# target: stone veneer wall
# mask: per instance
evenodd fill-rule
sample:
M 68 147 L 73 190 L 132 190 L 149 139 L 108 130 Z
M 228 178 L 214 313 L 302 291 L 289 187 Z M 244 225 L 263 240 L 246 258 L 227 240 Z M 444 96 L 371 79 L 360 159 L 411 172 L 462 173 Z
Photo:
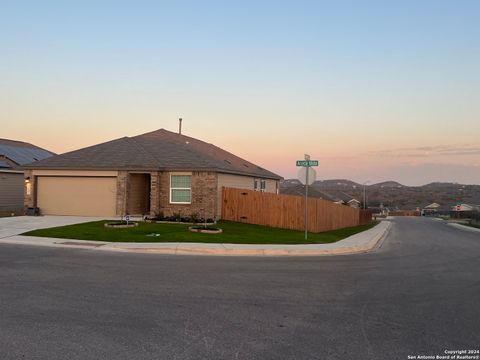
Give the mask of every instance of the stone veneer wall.
M 126 207 L 126 197 L 128 172 L 126 171 L 118 171 L 117 180 L 116 206 L 116 214 L 117 216 L 121 216 L 125 215 Z
M 214 172 L 191 172 L 192 176 L 192 200 L 191 204 L 170 204 L 170 172 L 163 172 L 159 174 L 157 191 L 155 191 L 152 178 L 152 198 L 158 194 L 159 205 L 157 212 L 162 211 L 165 216 L 171 216 L 175 213 L 179 213 L 183 216 L 189 216 L 194 212 L 200 217 L 212 218 L 213 219 L 221 217 L 217 212 L 217 174 Z M 152 201 L 152 211 L 154 208 L 154 204 Z

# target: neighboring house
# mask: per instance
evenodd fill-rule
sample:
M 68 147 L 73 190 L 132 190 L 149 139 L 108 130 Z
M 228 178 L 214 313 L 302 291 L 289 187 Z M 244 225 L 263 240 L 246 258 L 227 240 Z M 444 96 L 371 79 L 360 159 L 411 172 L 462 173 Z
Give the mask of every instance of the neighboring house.
M 329 195 L 332 197 L 332 201 L 338 204 L 341 204 L 349 206 L 355 208 L 360 208 L 361 203 L 359 201 L 349 194 L 343 191 L 329 191 Z
M 361 202 L 353 198 L 354 199 L 349 200 L 347 203 L 347 205 L 353 208 L 360 208 Z
M 433 202 L 435 203 L 432 203 L 423 207 L 421 211 L 421 215 L 424 216 L 433 216 L 437 215 L 438 212 L 441 207 L 441 205 L 437 203 Z
M 18 168 L 19 166 L 49 157 L 55 154 L 48 151 L 28 143 L 5 139 L 0 139 L 0 215 L 23 214 L 24 210 L 24 178 L 23 171 Z
M 221 215 L 222 199 L 222 187 L 230 187 L 278 193 L 280 177 L 271 172 L 211 144 L 180 134 L 162 129 L 133 137 L 125 137 L 56 156 L 24 167 L 26 179 L 33 184 L 31 193 L 25 195 L 25 202 L 28 207 L 39 207 L 42 214 L 91 216 L 151 215 L 162 213 L 167 217 L 179 212 L 183 217 L 195 214 L 201 217 L 220 219 Z
M 478 219 L 480 216 L 480 205 L 461 203 L 461 204 L 453 206 L 451 206 L 450 211 L 450 216 L 456 218 L 469 218 L 474 219 L 472 218 Z
M 463 203 L 462 204 L 453 206 L 451 207 L 451 211 L 469 212 L 474 211 L 480 211 L 480 205 L 476 205 Z

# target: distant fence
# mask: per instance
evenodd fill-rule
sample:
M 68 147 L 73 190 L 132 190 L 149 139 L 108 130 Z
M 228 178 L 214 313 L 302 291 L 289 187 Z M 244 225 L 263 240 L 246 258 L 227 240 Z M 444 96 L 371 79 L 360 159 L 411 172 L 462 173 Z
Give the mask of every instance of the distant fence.
M 393 211 L 389 212 L 389 215 L 392 216 L 420 216 L 421 214 L 421 212 L 420 211 L 412 210 L 401 210 L 397 211 Z
M 471 220 L 472 218 L 472 223 L 478 225 L 480 225 L 480 211 L 475 211 L 472 215 Z
M 304 230 L 304 218 L 305 200 L 303 196 L 284 195 L 232 188 L 223 188 L 222 197 L 222 219 L 227 220 L 288 229 L 299 230 Z M 357 209 L 316 198 L 308 198 L 308 231 L 313 232 L 320 232 L 361 225 L 369 223 L 373 217 L 371 211 Z

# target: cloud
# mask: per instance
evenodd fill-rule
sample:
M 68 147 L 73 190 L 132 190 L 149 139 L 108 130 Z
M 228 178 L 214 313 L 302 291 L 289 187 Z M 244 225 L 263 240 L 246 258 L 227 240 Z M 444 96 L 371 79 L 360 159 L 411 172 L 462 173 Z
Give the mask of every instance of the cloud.
M 394 179 L 397 181 L 412 185 L 420 185 L 431 182 L 455 182 L 469 184 L 480 184 L 480 173 L 477 166 L 473 165 L 451 164 L 437 164 L 427 163 L 425 164 L 404 164 L 396 166 L 392 166 L 383 171 L 379 171 L 377 176 L 387 179 Z
M 390 149 L 370 151 L 365 155 L 386 158 L 423 158 L 439 156 L 471 156 L 480 155 L 480 145 L 441 145 L 437 146 L 427 146 L 407 148 Z

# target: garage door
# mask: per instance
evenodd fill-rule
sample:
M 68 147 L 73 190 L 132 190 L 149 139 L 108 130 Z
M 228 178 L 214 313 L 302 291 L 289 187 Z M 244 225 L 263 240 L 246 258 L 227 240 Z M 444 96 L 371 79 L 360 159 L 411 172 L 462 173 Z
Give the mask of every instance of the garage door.
M 116 198 L 116 178 L 110 177 L 37 177 L 37 205 L 40 209 L 41 213 L 45 215 L 66 215 L 89 216 L 114 216 L 116 212 L 115 210 Z

